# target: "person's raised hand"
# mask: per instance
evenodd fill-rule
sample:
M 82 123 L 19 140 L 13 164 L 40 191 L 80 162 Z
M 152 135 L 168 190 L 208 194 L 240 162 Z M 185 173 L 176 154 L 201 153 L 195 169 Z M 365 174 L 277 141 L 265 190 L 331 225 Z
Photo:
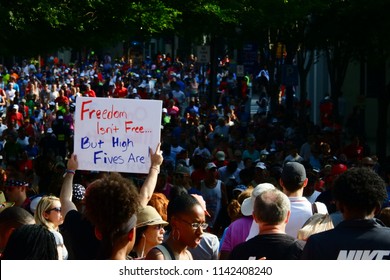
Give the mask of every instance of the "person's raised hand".
M 78 164 L 77 155 L 73 154 L 72 154 L 70 158 L 68 160 L 67 165 L 67 169 L 70 170 L 74 170 L 74 171 L 78 169 Z
M 154 167 L 159 168 L 163 161 L 162 151 L 160 150 L 161 144 L 162 143 L 158 143 L 157 147 L 155 152 L 153 154 L 153 150 L 150 148 L 149 147 L 149 152 L 151 159 L 151 168 Z

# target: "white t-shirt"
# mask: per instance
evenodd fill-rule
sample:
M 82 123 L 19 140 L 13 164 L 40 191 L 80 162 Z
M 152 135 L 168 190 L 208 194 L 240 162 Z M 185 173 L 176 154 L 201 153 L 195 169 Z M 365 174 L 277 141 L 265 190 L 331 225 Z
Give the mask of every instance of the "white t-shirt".
M 195 248 L 188 248 L 192 255 L 194 260 L 218 260 L 219 247 L 220 243 L 218 237 L 215 235 L 207 232 L 203 232 L 202 238 L 199 245 Z
M 62 234 L 59 232 L 54 230 L 50 230 L 53 234 L 54 235 L 57 246 L 62 246 L 62 258 L 63 260 L 67 260 L 68 258 L 68 252 L 65 246 Z
M 291 213 L 289 221 L 286 226 L 286 233 L 296 239 L 299 229 L 301 229 L 304 223 L 313 215 L 312 204 L 304 197 L 289 197 L 291 205 Z M 319 213 L 323 213 L 323 214 L 327 213 L 327 208 L 323 203 L 317 202 L 316 203 L 317 208 Z
M 7 90 L 6 91 L 6 96 L 7 100 L 13 101 L 15 97 L 16 93 L 16 90 L 14 89 L 9 89 Z

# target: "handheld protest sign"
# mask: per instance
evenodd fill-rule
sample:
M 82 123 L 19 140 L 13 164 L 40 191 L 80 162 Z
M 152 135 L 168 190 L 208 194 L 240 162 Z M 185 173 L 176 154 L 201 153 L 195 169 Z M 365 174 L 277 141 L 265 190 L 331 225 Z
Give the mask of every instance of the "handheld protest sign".
M 162 101 L 156 100 L 144 100 L 101 98 L 77 97 L 76 101 L 74 143 L 74 153 L 78 156 L 79 170 L 108 171 L 135 173 L 148 173 L 150 165 L 150 161 L 149 146 L 154 150 L 157 145 L 160 141 L 161 131 L 161 123 Z

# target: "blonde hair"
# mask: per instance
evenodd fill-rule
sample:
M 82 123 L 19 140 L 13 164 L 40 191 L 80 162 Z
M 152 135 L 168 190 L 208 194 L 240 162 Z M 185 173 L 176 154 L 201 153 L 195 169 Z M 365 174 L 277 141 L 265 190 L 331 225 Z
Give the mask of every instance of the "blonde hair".
M 49 220 L 44 217 L 44 213 L 51 209 L 54 201 L 60 201 L 59 197 L 53 196 L 44 196 L 39 202 L 36 209 L 34 216 L 34 217 L 36 224 L 39 224 L 44 226 L 50 230 L 54 230 L 56 229 L 53 223 Z

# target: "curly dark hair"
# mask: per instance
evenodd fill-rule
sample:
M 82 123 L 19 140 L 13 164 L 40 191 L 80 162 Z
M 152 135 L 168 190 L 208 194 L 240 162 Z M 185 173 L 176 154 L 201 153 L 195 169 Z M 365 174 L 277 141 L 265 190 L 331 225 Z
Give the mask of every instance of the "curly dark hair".
M 335 200 L 340 202 L 347 207 L 353 210 L 365 211 L 368 214 L 372 212 L 378 205 L 382 205 L 387 197 L 387 194 L 384 180 L 375 172 L 367 168 L 352 168 L 342 174 L 335 180 L 333 188 L 333 196 Z
M 108 175 L 91 183 L 91 184 L 87 189 L 85 196 L 85 213 L 88 218 L 100 231 L 104 238 L 110 236 L 115 232 L 122 230 L 122 228 L 137 211 L 139 207 L 138 192 L 133 182 L 130 180 L 123 177 L 118 173 L 112 173 Z
M 10 237 L 5 249 L 3 253 L 3 259 L 8 260 L 58 260 L 58 255 L 57 246 L 54 235 L 48 229 L 41 225 L 34 224 L 28 225 L 23 225 L 15 230 Z

